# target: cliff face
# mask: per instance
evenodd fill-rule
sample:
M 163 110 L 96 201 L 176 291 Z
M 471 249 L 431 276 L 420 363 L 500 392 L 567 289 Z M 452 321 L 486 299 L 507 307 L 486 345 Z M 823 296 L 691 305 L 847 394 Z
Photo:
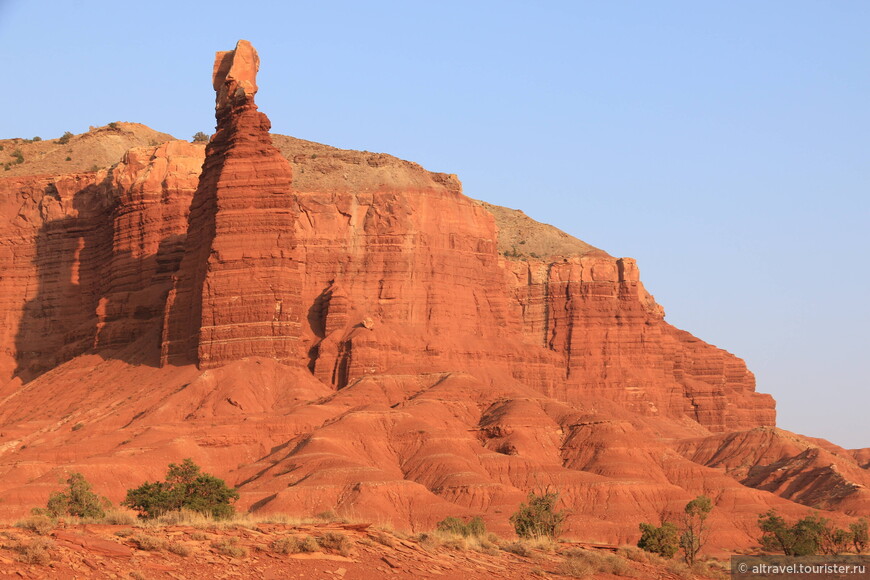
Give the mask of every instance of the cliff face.
M 446 515 L 484 513 L 497 526 L 507 527 L 507 517 L 528 490 L 555 485 L 574 512 L 569 526 L 605 541 L 630 541 L 640 517 L 651 521 L 694 494 L 714 491 L 729 511 L 721 541 L 745 542 L 759 509 L 795 510 L 794 504 L 769 493 L 835 508 L 856 499 L 832 484 L 799 493 L 791 486 L 803 464 L 794 459 L 788 482 L 769 472 L 723 474 L 710 455 L 729 456 L 737 444 L 714 434 L 774 425 L 774 402 L 755 391 L 754 378 L 741 360 L 665 323 L 663 310 L 643 287 L 634 260 L 615 257 L 517 213 L 466 198 L 455 176 L 430 172 L 387 155 L 346 151 L 269 133 L 269 121 L 255 106 L 257 54 L 244 40 L 233 52 L 218 53 L 214 67 L 217 131 L 206 147 L 178 141 L 129 149 L 112 168 L 62 175 L 30 175 L 0 179 L 0 302 L 3 321 L 0 361 L 0 462 L 7 488 L 23 505 L 51 483 L 56 466 L 74 464 L 118 493 L 135 482 L 122 481 L 124 471 L 138 465 L 149 478 L 161 475 L 167 457 L 191 456 L 241 487 L 245 504 L 256 509 L 365 510 L 401 525 L 426 526 Z M 839 456 L 854 482 L 861 481 L 863 452 Z M 28 457 L 37 468 L 22 469 L 19 457 Z M 89 428 L 69 432 L 76 420 Z

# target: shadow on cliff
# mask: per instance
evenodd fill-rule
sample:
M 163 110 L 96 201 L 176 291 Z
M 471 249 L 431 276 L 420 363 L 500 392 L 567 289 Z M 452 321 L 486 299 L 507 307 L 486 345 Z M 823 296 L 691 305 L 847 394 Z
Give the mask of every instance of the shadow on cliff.
M 46 221 L 37 234 L 33 261 L 37 271 L 35 296 L 25 303 L 15 340 L 16 364 L 14 375 L 26 383 L 64 362 L 84 353 L 98 354 L 107 359 L 118 359 L 137 365 L 159 366 L 159 338 L 165 298 L 180 260 L 184 236 L 170 236 L 161 241 L 155 254 L 134 257 L 130 251 L 114 252 L 113 200 L 106 193 L 110 184 L 110 174 L 103 182 L 92 184 L 76 192 L 72 200 L 73 214 Z M 62 203 L 54 185 L 48 185 L 39 206 L 44 215 L 51 205 Z

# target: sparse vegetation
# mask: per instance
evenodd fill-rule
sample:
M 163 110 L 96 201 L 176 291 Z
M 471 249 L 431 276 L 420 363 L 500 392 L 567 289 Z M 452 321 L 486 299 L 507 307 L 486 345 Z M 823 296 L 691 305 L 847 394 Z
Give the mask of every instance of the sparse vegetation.
M 169 542 L 166 547 L 167 551 L 180 556 L 185 557 L 189 556 L 192 552 L 191 548 L 185 544 L 176 541 L 174 542 Z
M 194 134 L 192 138 L 192 142 L 197 143 L 207 143 L 209 140 L 209 135 L 201 131 Z
M 37 508 L 32 511 L 37 515 L 45 515 L 55 518 L 67 515 L 82 518 L 103 519 L 106 515 L 106 510 L 111 508 L 111 504 L 107 498 L 99 496 L 91 491 L 91 485 L 81 473 L 72 473 L 67 480 L 67 488 L 65 492 L 55 492 L 49 497 L 46 508 Z
M 13 548 L 18 554 L 18 559 L 25 564 L 32 564 L 45 566 L 49 564 L 51 560 L 51 550 L 54 546 L 53 542 L 45 538 L 37 538 L 30 541 L 17 543 Z
M 706 521 L 713 507 L 712 501 L 709 497 L 701 495 L 687 503 L 684 509 L 683 529 L 680 538 L 680 546 L 683 550 L 685 562 L 690 566 L 695 563 L 697 557 L 707 538 L 708 532 Z
M 615 554 L 609 553 L 601 553 L 589 550 L 573 549 L 566 554 L 566 558 L 559 566 L 559 572 L 567 576 L 577 578 L 585 578 L 595 574 L 609 574 L 617 576 L 634 576 L 631 566 L 622 558 Z
M 40 535 L 44 535 L 51 531 L 56 526 L 52 519 L 45 515 L 35 515 L 33 516 L 19 521 L 15 523 L 16 527 L 28 530 Z
M 636 546 L 647 552 L 656 554 L 666 559 L 671 559 L 681 548 L 683 552 L 683 560 L 689 567 L 696 562 L 698 555 L 706 540 L 708 530 L 705 522 L 713 508 L 712 500 L 708 496 L 701 495 L 688 502 L 685 507 L 682 522 L 682 528 L 671 522 L 664 521 L 659 527 L 648 523 L 640 523 L 641 538 Z
M 200 471 L 200 467 L 188 458 L 180 464 L 170 464 L 165 481 L 161 482 L 145 483 L 139 487 L 128 491 L 124 504 L 140 513 L 140 517 L 152 519 L 172 511 L 188 510 L 210 516 L 217 519 L 226 519 L 234 514 L 233 502 L 240 496 L 235 489 L 228 487 L 222 479 Z
M 233 558 L 242 558 L 248 556 L 248 550 L 245 546 L 240 546 L 236 537 L 229 538 L 225 538 L 214 542 L 210 546 L 220 554 L 232 557 Z
M 558 498 L 558 494 L 553 492 L 547 492 L 541 495 L 530 492 L 527 499 L 528 503 L 522 503 L 518 511 L 510 517 L 510 521 L 513 525 L 518 536 L 522 538 L 543 537 L 556 538 L 562 523 L 565 517 L 565 512 L 556 512 L 554 508 Z
M 852 542 L 856 553 L 860 554 L 867 548 L 868 542 L 868 522 L 866 518 L 862 518 L 857 521 L 849 525 L 852 538 Z
M 350 555 L 352 550 L 352 543 L 348 537 L 344 534 L 336 532 L 328 532 L 316 541 L 324 549 L 334 551 L 346 557 Z
M 134 542 L 138 549 L 146 551 L 160 551 L 166 549 L 166 543 L 163 539 L 144 534 L 136 534 L 130 538 Z
M 645 523 L 640 524 L 641 537 L 637 545 L 641 549 L 658 555 L 667 559 L 672 559 L 679 549 L 679 530 L 676 525 L 670 522 L 663 522 L 661 526 L 657 527 L 651 524 Z
M 25 159 L 23 154 L 20 149 L 16 149 L 12 152 L 12 156 L 15 160 L 14 163 L 19 164 L 23 164 Z
M 57 140 L 58 145 L 59 144 L 64 145 L 68 143 L 74 135 L 71 132 L 67 131 Z
M 436 529 L 442 532 L 467 537 L 483 537 L 486 533 L 486 524 L 480 516 L 475 517 L 466 522 L 456 517 L 451 516 L 441 521 L 436 524 Z
M 112 122 L 108 123 L 108 128 L 113 130 L 117 130 L 119 127 L 119 126 L 118 122 Z
M 286 536 L 275 539 L 270 545 L 270 549 L 274 552 L 281 554 L 310 553 L 320 551 L 320 546 L 316 539 L 309 535 L 303 537 L 293 536 Z
M 830 521 L 815 514 L 811 514 L 792 524 L 787 523 L 775 510 L 771 510 L 759 517 L 758 523 L 762 532 L 761 543 L 764 550 L 772 552 L 782 552 L 788 556 L 809 556 L 818 554 L 833 555 L 845 552 L 852 548 L 859 554 L 867 545 L 867 521 L 863 519 L 850 525 L 848 530 L 835 528 Z
M 84 427 L 84 423 L 80 422 L 73 425 L 74 426 L 70 429 L 73 431 L 77 431 L 80 430 Z

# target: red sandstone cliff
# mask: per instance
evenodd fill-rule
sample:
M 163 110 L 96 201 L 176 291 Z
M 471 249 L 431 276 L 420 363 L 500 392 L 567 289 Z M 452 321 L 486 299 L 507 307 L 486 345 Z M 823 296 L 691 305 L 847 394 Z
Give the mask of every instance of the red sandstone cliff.
M 329 510 L 421 529 L 448 515 L 484 514 L 492 526 L 507 530 L 507 518 L 528 491 L 556 487 L 570 512 L 569 532 L 592 541 L 633 542 L 639 521 L 654 521 L 701 492 L 715 497 L 718 546 L 752 544 L 756 515 L 772 506 L 794 516 L 805 511 L 798 503 L 856 514 L 866 510 L 867 454 L 835 452 L 807 439 L 805 449 L 747 454 L 746 435 L 775 425 L 774 402 L 756 391 L 753 376 L 741 360 L 665 323 L 663 310 L 643 287 L 634 260 L 615 257 L 521 215 L 466 198 L 455 176 L 434 173 L 387 155 L 345 151 L 269 133 L 269 121 L 254 105 L 258 57 L 243 40 L 234 51 L 217 54 L 214 70 L 217 130 L 207 147 L 176 141 L 128 150 L 118 163 L 98 171 L 58 175 L 17 175 L 0 182 L 0 313 L 4 321 L 0 357 L 0 470 L 7 514 L 44 502 L 63 469 L 80 470 L 116 501 L 128 487 L 161 475 L 167 462 L 190 456 L 240 487 L 245 508 L 310 513 Z

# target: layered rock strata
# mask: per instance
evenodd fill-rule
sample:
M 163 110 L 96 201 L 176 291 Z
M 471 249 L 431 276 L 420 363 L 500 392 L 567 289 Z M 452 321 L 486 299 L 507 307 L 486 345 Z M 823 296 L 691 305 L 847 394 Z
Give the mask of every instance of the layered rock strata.
M 232 51 L 217 54 L 214 70 L 217 130 L 207 147 L 178 141 L 130 149 L 114 167 L 91 172 L 0 178 L 0 315 L 0 477 L 4 511 L 43 503 L 64 468 L 82 471 L 116 501 L 133 484 L 130 472 L 152 480 L 162 476 L 167 462 L 189 457 L 241 488 L 243 508 L 310 514 L 328 510 L 424 530 L 447 515 L 484 515 L 494 530 L 509 531 L 508 516 L 530 490 L 559 489 L 572 533 L 612 543 L 636 541 L 637 523 L 678 511 L 699 492 L 715 497 L 719 544 L 751 546 L 757 514 L 773 507 L 796 517 L 809 505 L 857 514 L 866 509 L 867 450 L 847 452 L 808 438 L 796 447 L 773 438 L 767 454 L 747 452 L 775 422 L 773 399 L 755 392 L 754 378 L 741 360 L 665 323 L 663 310 L 643 287 L 634 260 L 618 258 L 510 210 L 490 206 L 463 196 L 459 180 L 383 154 L 346 151 L 269 133 L 269 121 L 255 106 L 257 55 L 244 40 Z
M 301 308 L 301 266 L 295 233 L 297 207 L 292 192 L 292 168 L 271 143 L 268 118 L 258 111 L 253 99 L 257 89 L 255 78 L 260 63 L 256 52 L 248 42 L 240 41 L 234 51 L 217 53 L 212 82 L 217 93 L 216 111 L 217 131 L 208 144 L 200 182 L 192 202 L 184 255 L 166 306 L 160 362 L 177 364 L 196 363 L 203 369 L 247 356 L 266 356 L 293 363 L 298 356 Z

